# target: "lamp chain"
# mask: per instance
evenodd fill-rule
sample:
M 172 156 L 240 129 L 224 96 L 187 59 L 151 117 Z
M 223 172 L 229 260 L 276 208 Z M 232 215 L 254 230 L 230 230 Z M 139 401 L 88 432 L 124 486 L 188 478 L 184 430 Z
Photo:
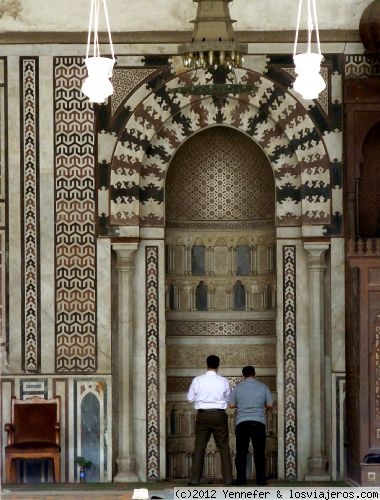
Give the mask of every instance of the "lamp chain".
M 102 1 L 108 34 L 110 49 L 113 61 L 115 58 L 111 34 L 108 11 L 106 4 L 106 0 L 91 0 L 90 14 L 88 34 L 86 54 L 86 58 L 90 57 L 89 56 L 91 41 L 91 36 L 93 31 L 93 57 L 100 57 L 99 36 L 98 32 L 99 30 L 99 23 L 100 5 L 100 1 Z
M 312 33 L 315 29 L 316 35 L 316 43 L 319 55 L 321 52 L 318 22 L 317 18 L 316 5 L 316 0 L 307 0 L 307 30 L 308 34 L 307 39 L 307 51 L 311 53 Z M 297 52 L 300 24 L 303 2 L 303 0 L 299 0 L 296 29 L 295 40 L 293 50 L 293 56 L 295 56 Z

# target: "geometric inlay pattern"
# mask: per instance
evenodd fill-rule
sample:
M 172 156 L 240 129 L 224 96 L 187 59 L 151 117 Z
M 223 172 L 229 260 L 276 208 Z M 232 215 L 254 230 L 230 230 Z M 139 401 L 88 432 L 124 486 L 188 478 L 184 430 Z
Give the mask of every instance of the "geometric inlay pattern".
M 159 420 L 160 416 L 159 412 L 160 408 L 159 399 L 159 318 L 158 261 L 158 246 L 147 246 L 146 249 L 146 360 L 146 382 L 147 406 L 146 410 L 147 440 L 147 474 L 148 480 L 158 480 L 160 468 L 160 443 Z
M 318 95 L 317 101 L 320 105 L 325 113 L 328 114 L 329 110 L 329 80 L 328 82 L 329 74 L 329 69 L 325 66 L 321 66 L 320 73 L 326 85 L 325 89 Z M 295 80 L 297 75 L 294 68 L 288 67 L 283 67 L 282 70 L 292 76 Z
M 166 322 L 166 330 L 167 336 L 247 336 L 270 335 L 276 335 L 275 325 L 275 321 L 271 320 L 241 321 L 173 321 L 171 320 Z
M 56 57 L 54 61 L 55 165 L 55 183 L 56 195 L 55 218 L 56 259 L 56 371 L 73 371 L 87 372 L 96 370 L 96 236 L 95 211 L 95 157 L 94 114 L 86 96 L 81 93 L 81 85 L 86 73 L 82 58 L 68 57 Z
M 38 58 L 20 58 L 21 87 L 20 91 L 21 97 L 21 189 L 23 205 L 22 229 L 23 297 L 22 303 L 23 309 L 22 333 L 23 337 L 23 369 L 27 371 L 37 371 L 40 366 L 40 287 L 39 264 L 39 152 L 38 123 L 39 119 L 38 106 L 38 83 L 39 79 Z
M 156 69 L 144 68 L 115 68 L 112 78 L 112 82 L 114 89 L 114 91 L 110 99 L 111 103 L 111 116 L 113 116 L 115 112 L 128 95 L 139 86 L 139 84 L 156 71 Z
M 274 201 L 275 197 L 273 172 L 270 163 L 260 147 L 245 135 L 229 127 L 212 127 L 196 134 L 182 145 L 176 153 L 166 178 L 166 208 L 167 220 L 208 220 L 229 220 L 236 221 L 274 218 Z
M 283 341 L 284 349 L 283 355 L 284 363 L 284 431 L 285 441 L 284 452 L 285 474 L 287 480 L 297 480 L 297 401 L 296 358 L 296 246 L 283 246 L 283 313 L 284 337 Z
M 224 367 L 239 367 L 250 364 L 259 367 L 276 367 L 276 349 L 275 345 L 228 345 L 215 343 L 215 345 L 167 345 L 166 353 L 167 355 L 167 368 L 203 368 L 205 358 L 213 353 L 219 356 Z
M 351 54 L 345 56 L 345 78 L 366 78 L 370 77 L 379 76 L 379 65 L 380 61 L 378 55 Z

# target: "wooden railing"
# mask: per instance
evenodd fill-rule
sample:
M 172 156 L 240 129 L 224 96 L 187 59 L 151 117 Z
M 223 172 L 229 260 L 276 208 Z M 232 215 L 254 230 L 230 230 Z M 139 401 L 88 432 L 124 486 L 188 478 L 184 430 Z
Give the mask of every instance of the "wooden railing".
M 347 257 L 361 257 L 359 256 L 368 257 L 380 257 L 380 238 L 374 239 L 367 239 L 349 240 L 347 243 Z

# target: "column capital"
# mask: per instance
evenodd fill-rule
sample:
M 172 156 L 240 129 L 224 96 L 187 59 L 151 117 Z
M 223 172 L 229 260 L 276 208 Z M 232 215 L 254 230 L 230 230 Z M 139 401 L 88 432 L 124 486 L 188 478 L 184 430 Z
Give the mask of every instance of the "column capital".
M 131 243 L 118 243 L 112 244 L 112 249 L 117 253 L 117 258 L 116 269 L 121 270 L 126 269 L 124 270 L 133 269 L 134 265 L 134 254 L 138 248 L 139 244 L 136 242 Z
M 312 255 L 314 256 L 323 255 L 330 247 L 330 243 L 328 242 L 309 242 L 305 241 L 307 242 L 303 242 L 304 249 Z
M 308 269 L 320 269 L 322 270 L 326 268 L 325 261 L 325 253 L 330 247 L 330 243 L 320 242 L 304 242 L 304 249 L 308 252 L 307 259 L 307 265 Z
M 132 253 L 138 249 L 139 243 L 137 242 L 129 242 L 127 243 L 112 243 L 112 249 L 116 252 L 118 256 L 123 257 L 127 257 Z

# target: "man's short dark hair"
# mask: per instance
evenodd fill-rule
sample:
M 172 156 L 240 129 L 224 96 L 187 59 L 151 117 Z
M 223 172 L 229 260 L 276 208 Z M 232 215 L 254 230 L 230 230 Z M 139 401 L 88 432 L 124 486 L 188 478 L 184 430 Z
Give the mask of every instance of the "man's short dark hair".
M 209 355 L 211 356 L 208 356 L 206 361 L 207 363 L 207 367 L 211 369 L 216 369 L 219 367 L 220 359 L 218 356 L 214 355 Z
M 244 377 L 254 377 L 255 375 L 255 368 L 253 366 L 249 365 L 247 366 L 246 366 L 242 369 L 242 373 Z

